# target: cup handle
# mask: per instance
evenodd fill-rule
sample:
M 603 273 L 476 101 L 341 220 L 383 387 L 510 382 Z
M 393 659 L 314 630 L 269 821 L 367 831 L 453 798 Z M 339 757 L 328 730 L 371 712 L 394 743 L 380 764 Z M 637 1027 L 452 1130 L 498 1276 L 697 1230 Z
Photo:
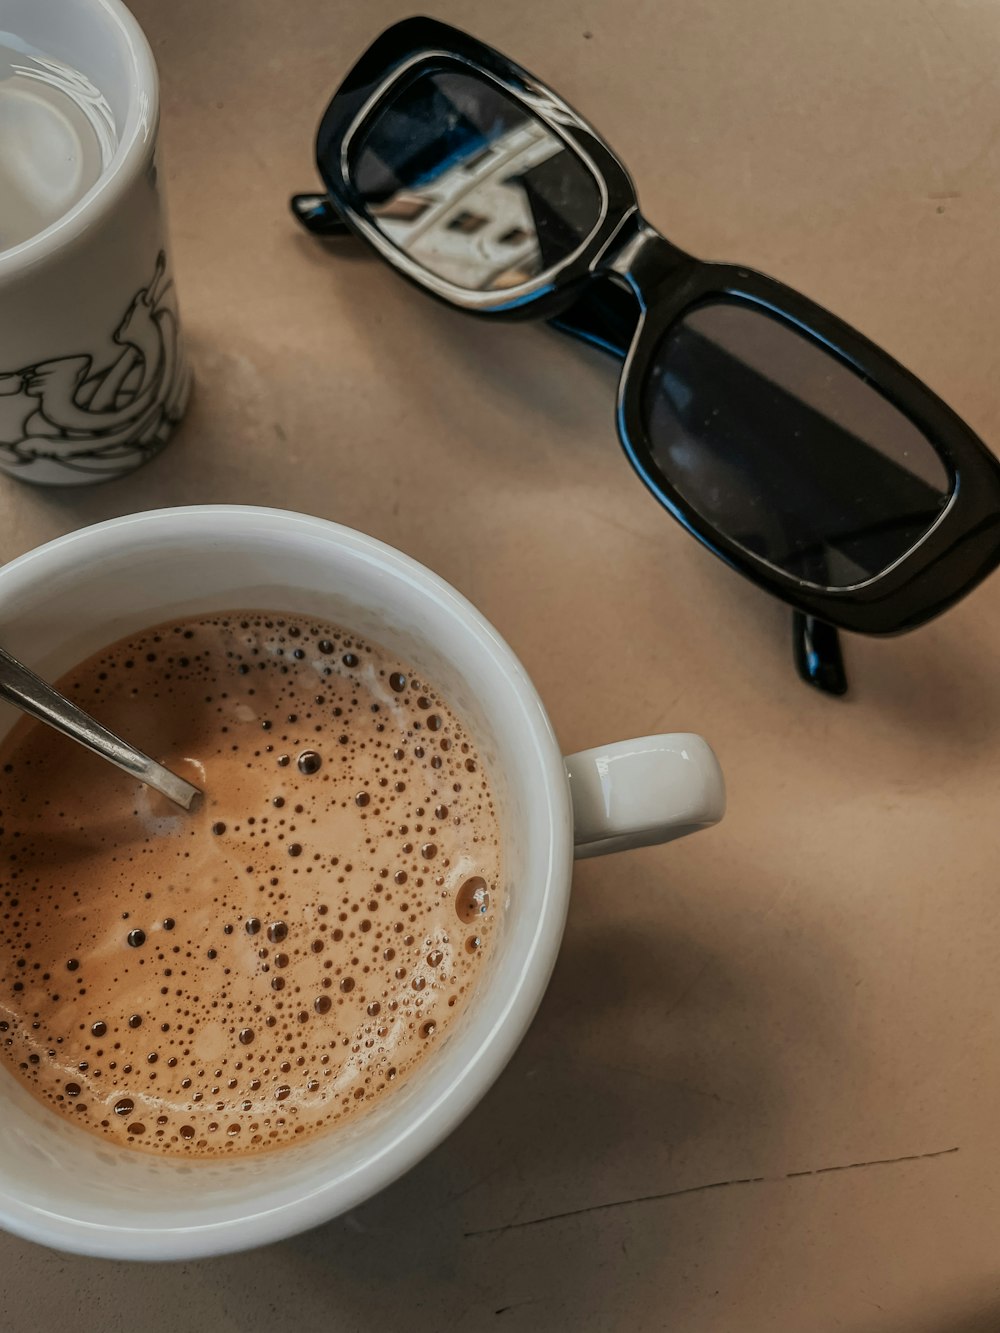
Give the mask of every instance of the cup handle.
M 714 825 L 722 819 L 726 807 L 725 783 L 717 758 L 705 740 L 691 732 L 637 738 L 577 753 L 564 758 L 573 805 L 575 854 L 577 859 L 666 842 Z

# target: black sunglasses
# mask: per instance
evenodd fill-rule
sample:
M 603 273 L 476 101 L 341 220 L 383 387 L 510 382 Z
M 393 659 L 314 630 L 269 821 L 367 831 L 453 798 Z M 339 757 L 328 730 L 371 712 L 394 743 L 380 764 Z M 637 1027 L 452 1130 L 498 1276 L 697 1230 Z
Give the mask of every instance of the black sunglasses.
M 550 89 L 497 52 L 451 26 L 413 17 L 386 30 L 359 60 L 329 104 L 317 134 L 317 162 L 328 194 L 295 195 L 292 212 L 315 235 L 359 234 L 407 278 L 451 305 L 485 317 L 542 319 L 623 359 L 617 414 L 621 444 L 646 486 L 692 535 L 741 573 L 795 608 L 794 651 L 802 678 L 831 694 L 847 689 L 836 628 L 886 635 L 916 627 L 956 602 L 1000 563 L 1000 465 L 974 433 L 916 377 L 841 320 L 781 283 L 742 267 L 698 261 L 675 247 L 643 220 L 629 175 L 602 139 Z

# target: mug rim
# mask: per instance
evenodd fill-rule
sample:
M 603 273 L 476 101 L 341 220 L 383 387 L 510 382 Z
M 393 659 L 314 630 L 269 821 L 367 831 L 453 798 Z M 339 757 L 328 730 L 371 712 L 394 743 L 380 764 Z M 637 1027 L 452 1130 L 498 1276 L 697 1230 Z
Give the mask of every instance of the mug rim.
M 145 34 L 134 16 L 121 0 L 85 0 L 91 10 L 117 28 L 123 40 L 123 49 L 130 63 L 128 108 L 123 129 L 111 163 L 98 179 L 70 209 L 42 230 L 8 249 L 0 249 L 0 283 L 42 263 L 77 239 L 89 228 L 114 211 L 133 178 L 152 155 L 159 123 L 159 79 L 154 57 Z
M 526 785 L 533 765 L 547 805 L 541 816 L 547 825 L 546 876 L 535 907 L 530 949 L 521 961 L 514 982 L 498 999 L 486 1039 L 449 1078 L 429 1079 L 423 1106 L 405 1108 L 396 1128 L 383 1134 L 381 1147 L 374 1134 L 361 1163 L 305 1189 L 295 1197 L 268 1203 L 266 1185 L 252 1210 L 200 1223 L 193 1203 L 191 1224 L 136 1225 L 134 1219 L 109 1225 L 45 1210 L 0 1190 L 0 1225 L 25 1238 L 76 1253 L 119 1259 L 188 1259 L 226 1253 L 277 1241 L 334 1218 L 377 1193 L 414 1166 L 450 1134 L 492 1086 L 520 1044 L 545 993 L 562 938 L 569 898 L 573 855 L 570 793 L 561 751 L 537 691 L 516 655 L 477 608 L 440 576 L 387 543 L 331 521 L 295 512 L 255 506 L 199 505 L 143 511 L 84 527 L 35 547 L 0 568 L 0 603 L 7 588 L 20 601 L 30 586 L 70 562 L 79 569 L 82 552 L 108 550 L 130 533 L 135 541 L 143 529 L 160 539 L 183 538 L 195 526 L 224 542 L 229 534 L 249 538 L 276 529 L 332 541 L 352 555 L 377 561 L 397 578 L 418 582 L 446 604 L 478 643 L 477 651 L 491 655 L 502 668 L 509 699 L 520 705 L 518 727 L 530 727 L 534 748 L 525 761 Z

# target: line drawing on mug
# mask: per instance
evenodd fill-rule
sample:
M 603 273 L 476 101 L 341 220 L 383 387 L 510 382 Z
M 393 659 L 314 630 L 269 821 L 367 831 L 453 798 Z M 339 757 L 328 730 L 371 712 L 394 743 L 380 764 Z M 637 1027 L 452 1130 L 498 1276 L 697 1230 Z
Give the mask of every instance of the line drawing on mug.
M 59 465 L 69 472 L 102 475 L 129 471 L 154 455 L 166 441 L 173 426 L 181 419 L 191 382 L 182 347 L 173 278 L 168 276 L 165 251 L 159 251 L 150 281 L 136 292 L 111 337 L 121 350 L 114 360 L 95 369 L 92 355 L 85 353 L 46 360 L 15 371 L 0 371 L 0 466 L 15 470 L 43 461 Z

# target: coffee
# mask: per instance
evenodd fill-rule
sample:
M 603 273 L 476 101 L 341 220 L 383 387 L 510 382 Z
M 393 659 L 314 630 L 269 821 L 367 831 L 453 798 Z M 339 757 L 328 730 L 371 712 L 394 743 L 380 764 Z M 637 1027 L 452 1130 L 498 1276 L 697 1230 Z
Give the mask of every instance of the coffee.
M 500 890 L 499 830 L 491 787 L 472 737 L 433 686 L 389 653 L 343 629 L 280 613 L 238 612 L 160 626 L 114 644 L 68 674 L 59 687 L 94 715 L 206 790 L 205 802 L 186 814 L 46 727 L 22 720 L 0 747 L 0 1048 L 6 1067 L 47 1105 L 79 1125 L 133 1147 L 189 1157 L 223 1157 L 301 1141 L 386 1097 L 440 1041 L 462 1010 L 490 951 Z

